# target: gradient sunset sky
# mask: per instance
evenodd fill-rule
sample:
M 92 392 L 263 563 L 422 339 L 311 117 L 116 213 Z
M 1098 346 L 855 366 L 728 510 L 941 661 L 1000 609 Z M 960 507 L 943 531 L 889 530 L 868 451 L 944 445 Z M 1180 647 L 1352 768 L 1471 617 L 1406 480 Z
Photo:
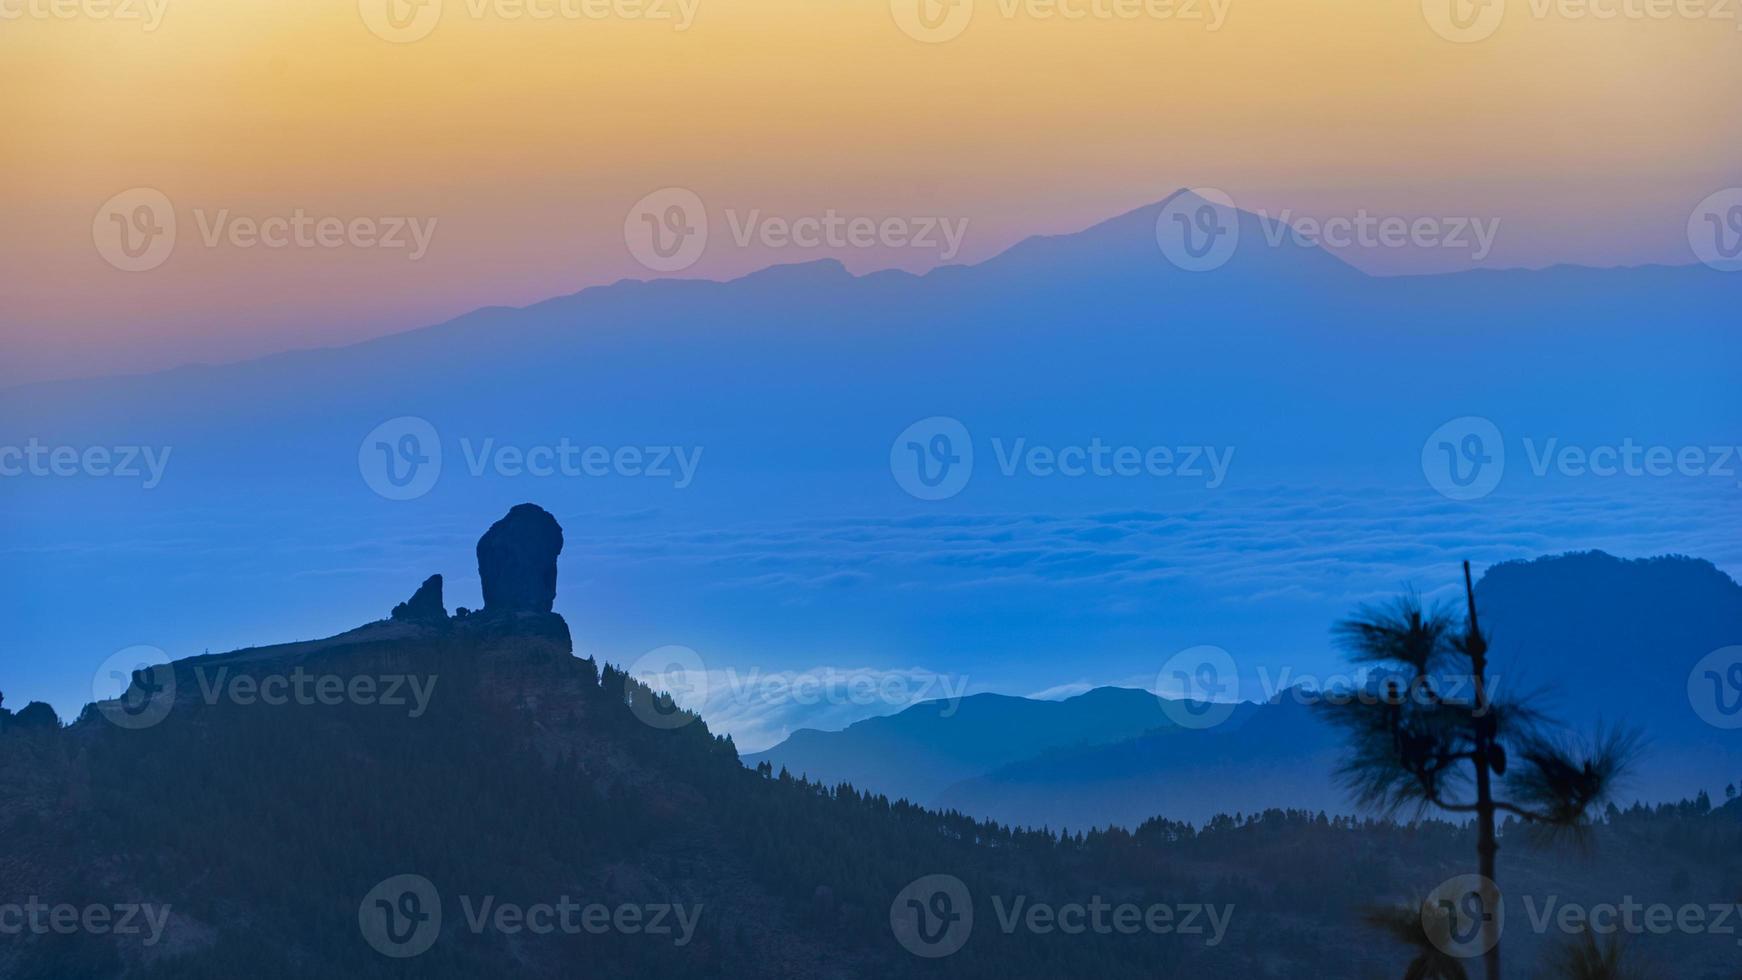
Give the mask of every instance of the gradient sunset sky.
M 1062 0 L 968 0 L 920 9 L 904 0 L 588 0 L 448 0 L 386 20 L 381 0 L 0 0 L 0 384 L 167 367 L 354 340 L 435 322 L 485 304 L 519 305 L 620 278 L 653 276 L 625 247 L 624 217 L 650 191 L 681 186 L 705 201 L 714 227 L 707 252 L 680 275 L 725 278 L 770 264 L 836 256 L 857 272 L 893 266 L 922 271 L 944 260 L 937 249 L 738 247 L 724 215 L 929 217 L 968 222 L 956 262 L 978 262 L 1028 235 L 1073 230 L 1189 186 L 1223 189 L 1244 209 L 1322 217 L 1367 213 L 1501 221 L 1490 255 L 1446 249 L 1348 249 L 1346 259 L 1379 273 L 1556 264 L 1690 263 L 1688 215 L 1707 194 L 1742 183 L 1742 14 L 1712 1 L 1709 16 L 1650 16 L 1648 0 L 1597 0 L 1597 9 L 1507 0 L 1462 9 L 1482 36 L 1446 37 L 1444 0 Z M 293 214 L 435 221 L 427 254 L 412 262 L 405 250 L 206 246 L 201 221 Z M 152 187 L 172 200 L 180 230 L 174 255 L 147 273 L 117 270 L 93 246 L 93 219 L 113 196 Z

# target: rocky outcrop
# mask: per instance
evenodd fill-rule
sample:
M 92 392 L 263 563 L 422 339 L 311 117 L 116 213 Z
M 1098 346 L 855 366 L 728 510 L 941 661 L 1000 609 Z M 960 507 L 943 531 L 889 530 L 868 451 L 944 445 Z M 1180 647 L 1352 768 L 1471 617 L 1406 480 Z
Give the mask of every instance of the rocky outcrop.
M 502 519 L 496 522 L 479 540 L 476 551 L 486 613 L 552 612 L 556 592 L 557 560 L 564 543 L 561 527 L 552 515 L 536 505 L 528 503 L 516 506 Z
M 445 624 L 448 618 L 443 599 L 443 577 L 439 574 L 429 576 L 409 600 L 399 604 L 392 610 L 391 618 L 396 621 L 426 624 Z

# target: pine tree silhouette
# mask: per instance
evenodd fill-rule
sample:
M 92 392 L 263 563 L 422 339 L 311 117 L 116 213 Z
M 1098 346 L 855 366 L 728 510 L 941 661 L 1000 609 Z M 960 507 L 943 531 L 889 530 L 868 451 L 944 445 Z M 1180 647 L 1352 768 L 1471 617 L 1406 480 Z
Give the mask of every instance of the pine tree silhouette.
M 1408 594 L 1382 606 L 1365 606 L 1335 626 L 1335 635 L 1353 662 L 1393 671 L 1370 696 L 1336 699 L 1323 709 L 1347 733 L 1351 755 L 1338 772 L 1360 804 L 1389 816 L 1405 809 L 1472 815 L 1476 824 L 1479 875 L 1496 883 L 1497 816 L 1505 814 L 1548 832 L 1580 832 L 1601 807 L 1634 754 L 1637 738 L 1626 731 L 1600 732 L 1584 752 L 1563 742 L 1547 718 L 1525 702 L 1492 699 L 1488 673 L 1488 639 L 1480 629 L 1469 564 L 1463 563 L 1467 608 L 1463 624 L 1449 608 L 1425 609 L 1418 595 Z M 1499 921 L 1491 916 L 1481 926 L 1488 980 L 1500 978 Z M 1470 699 L 1448 696 L 1449 682 L 1466 682 L 1475 693 Z M 1507 797 L 1498 796 L 1496 783 L 1503 780 Z

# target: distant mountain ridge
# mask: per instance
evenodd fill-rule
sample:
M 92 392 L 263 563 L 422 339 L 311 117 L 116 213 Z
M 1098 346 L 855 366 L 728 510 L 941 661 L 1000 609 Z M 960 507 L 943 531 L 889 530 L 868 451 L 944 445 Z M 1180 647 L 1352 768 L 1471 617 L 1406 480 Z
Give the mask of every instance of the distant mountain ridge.
M 1160 724 L 1120 739 L 1068 727 L 1093 712 L 1045 714 L 1038 703 L 1006 706 L 1007 716 L 1060 726 L 1042 733 L 1028 728 L 1002 752 L 958 750 L 959 743 L 980 745 L 1002 730 L 966 714 L 953 725 L 940 722 L 928 704 L 831 734 L 810 733 L 749 758 L 828 782 L 838 779 L 931 805 L 1020 825 L 1053 827 L 1132 826 L 1154 814 L 1199 821 L 1214 813 L 1288 806 L 1348 813 L 1347 799 L 1332 778 L 1341 744 L 1295 691 L 1286 691 L 1272 704 L 1243 703 L 1229 724 L 1198 732 Z M 1742 732 L 1707 725 L 1689 702 L 1688 673 L 1703 656 L 1742 639 L 1742 587 L 1706 561 L 1678 556 L 1628 560 L 1593 551 L 1496 564 L 1476 586 L 1480 616 L 1493 641 L 1491 683 L 1499 697 L 1528 694 L 1576 732 L 1615 724 L 1638 728 L 1647 738 L 1646 756 L 1625 791 L 1648 802 L 1715 792 L 1742 774 Z M 1099 689 L 1098 700 L 1160 705 L 1145 691 Z M 878 750 L 897 744 L 917 746 L 909 754 L 892 756 Z M 946 760 L 928 771 L 925 760 Z
M 863 720 L 836 734 L 802 729 L 769 751 L 744 756 L 747 765 L 765 761 L 826 782 L 845 781 L 906 797 L 917 802 L 929 801 L 954 783 L 1050 751 L 1119 742 L 1150 731 L 1175 727 L 1155 694 L 1137 689 L 1102 687 L 1056 702 L 982 693 L 955 701 L 927 701 L 892 715 Z

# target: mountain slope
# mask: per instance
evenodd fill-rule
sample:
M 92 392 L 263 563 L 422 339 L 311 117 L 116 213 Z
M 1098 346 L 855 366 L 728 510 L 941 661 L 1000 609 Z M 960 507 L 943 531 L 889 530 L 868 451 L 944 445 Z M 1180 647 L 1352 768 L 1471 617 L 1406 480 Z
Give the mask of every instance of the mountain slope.
M 931 705 L 833 734 L 811 733 L 757 757 L 826 779 L 851 772 L 856 784 L 993 819 L 1027 826 L 1133 826 L 1153 815 L 1200 822 L 1213 813 L 1287 807 L 1347 813 L 1347 798 L 1331 777 L 1340 759 L 1338 739 L 1307 707 L 1313 696 L 1290 690 L 1273 705 L 1246 705 L 1234 722 L 1205 731 L 1154 731 L 1123 740 L 1089 737 L 1079 725 L 1090 715 L 1032 714 L 1028 722 L 1058 726 L 1008 741 L 1002 757 L 982 752 L 983 768 L 939 788 L 937 772 L 959 773 L 973 764 L 955 745 L 997 739 L 1000 729 L 965 715 L 955 727 L 931 726 L 903 758 L 950 761 L 933 769 L 876 763 L 893 740 L 870 736 L 898 728 L 904 716 L 930 717 Z M 1492 635 L 1491 692 L 1498 698 L 1526 697 L 1576 733 L 1588 734 L 1605 725 L 1631 727 L 1646 737 L 1643 753 L 1624 789 L 1629 799 L 1668 800 L 1716 792 L 1742 772 L 1742 730 L 1715 728 L 1689 704 L 1689 674 L 1702 657 L 1742 641 L 1742 587 L 1705 561 L 1681 557 L 1630 560 L 1589 552 L 1495 565 L 1477 583 L 1478 606 L 1484 629 Z
M 1310 811 L 1346 812 L 1341 793 L 1331 777 L 1339 757 L 1337 735 L 1313 716 L 1311 708 L 1289 695 L 1273 705 L 1243 705 L 1244 724 L 1225 724 L 1205 731 L 1161 730 L 1111 744 L 1055 751 L 997 768 L 949 787 L 935 798 L 936 804 L 975 816 L 1029 826 L 1081 828 L 1115 826 L 1134 827 L 1156 815 L 1202 824 L 1218 813 L 1251 813 L 1273 808 L 1295 808 Z
M 823 783 L 846 782 L 929 805 L 938 801 L 937 793 L 955 782 L 1050 750 L 1118 741 L 1172 724 L 1155 695 L 1135 689 L 1100 688 L 1060 701 L 1043 701 L 989 694 L 970 696 L 958 702 L 935 701 L 918 704 L 894 715 L 858 722 L 839 734 L 803 729 L 769 751 L 744 756 L 748 766 L 764 762 Z
M 0 975 L 21 980 L 495 976 L 636 978 L 915 977 L 999 978 L 1310 975 L 1367 979 L 1395 975 L 1411 953 L 1374 940 L 1358 923 L 1371 904 L 1406 900 L 1470 862 L 1471 833 L 1444 823 L 1392 826 L 1273 811 L 1251 819 L 1216 818 L 1201 830 L 1167 821 L 1068 839 L 1014 831 L 849 790 L 763 776 L 741 765 L 729 743 L 620 672 L 571 655 L 567 622 L 528 600 L 449 617 L 430 581 L 392 617 L 324 640 L 249 649 L 140 670 L 124 698 L 94 705 L 68 729 L 0 729 L 0 905 L 12 930 L 0 947 Z M 1655 902 L 1729 901 L 1742 851 L 1742 823 L 1702 802 L 1618 814 L 1579 856 L 1507 840 L 1508 894 L 1556 895 L 1568 902 L 1597 902 L 1648 883 Z M 1735 962 L 1729 937 L 1683 933 L 1637 937 L 1639 952 L 1680 976 L 1711 977 Z M 1505 955 L 1519 968 L 1540 962 L 1558 937 L 1535 934 L 1511 903 Z M 1110 921 L 1165 923 L 1169 928 L 1060 930 L 1076 907 Z M 978 916 L 938 935 L 914 917 L 914 907 Z M 412 709 L 386 696 L 385 680 L 411 677 L 429 696 Z M 941 875 L 959 884 L 961 905 L 952 905 L 919 887 Z M 480 573 L 531 582 L 550 569 L 488 569 Z M 1058 920 L 1009 913 L 1016 904 L 1060 913 Z M 87 928 L 53 928 L 62 908 Z M 118 924 L 143 907 L 150 929 Z

